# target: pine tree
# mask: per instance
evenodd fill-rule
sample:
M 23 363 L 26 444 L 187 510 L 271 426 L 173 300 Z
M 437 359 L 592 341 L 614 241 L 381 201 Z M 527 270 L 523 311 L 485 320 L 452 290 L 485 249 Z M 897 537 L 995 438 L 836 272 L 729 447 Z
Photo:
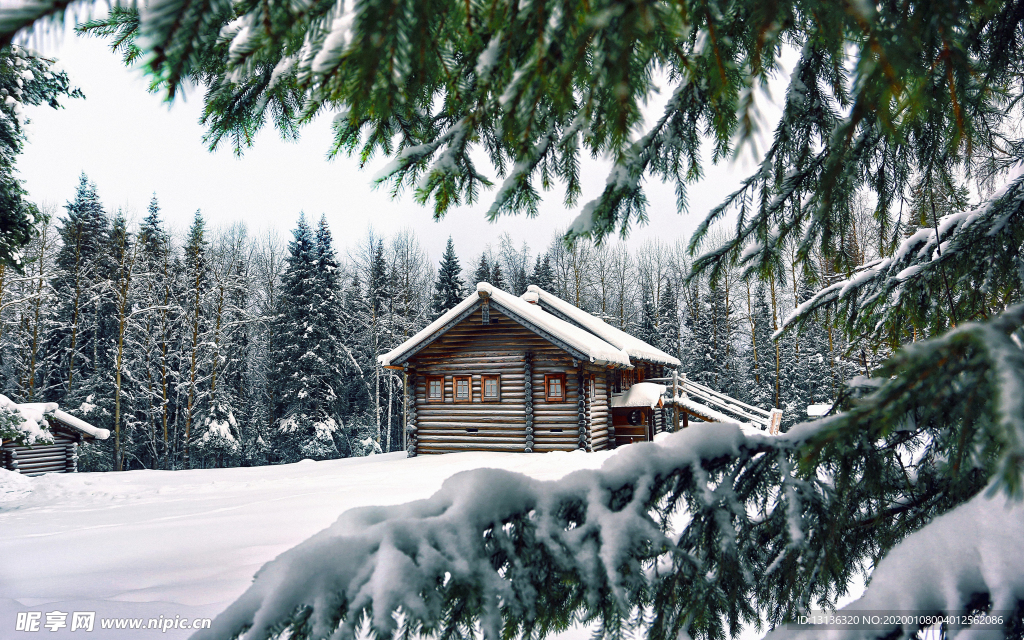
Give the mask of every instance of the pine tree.
M 763 408 L 775 407 L 775 345 L 771 338 L 773 333 L 771 311 L 767 303 L 765 290 L 762 283 L 758 283 L 753 293 L 752 307 L 749 322 L 751 330 L 751 347 L 747 353 L 748 362 L 745 368 L 748 372 L 749 390 L 744 399 L 750 404 Z
M 320 356 L 318 364 L 321 408 L 320 412 L 321 420 L 317 429 L 317 451 L 328 452 L 335 457 L 340 453 L 336 441 L 342 438 L 343 423 L 340 416 L 339 396 L 345 383 L 347 368 L 343 350 L 345 342 L 352 338 L 347 335 L 342 313 L 343 295 L 340 266 L 337 260 L 329 227 L 325 216 L 321 216 L 315 236 L 316 252 L 316 287 L 314 293 L 314 304 L 318 309 L 315 350 Z
M 133 238 L 128 229 L 123 213 L 119 211 L 113 222 L 111 237 L 113 275 L 112 280 L 113 307 L 116 329 L 110 349 L 115 355 L 113 359 L 113 380 L 114 409 L 113 416 L 114 436 L 114 471 L 124 470 L 124 449 L 134 451 L 138 424 L 135 420 L 134 401 L 139 397 L 138 378 L 130 372 L 126 375 L 127 351 L 126 338 L 130 339 L 134 322 L 132 313 L 137 302 L 137 265 L 140 248 L 140 238 Z M 106 367 L 102 367 L 103 373 L 111 371 Z M 126 442 L 122 446 L 122 436 Z
M 491 283 L 494 286 L 502 290 L 506 289 L 505 279 L 499 263 L 495 262 L 491 270 L 490 276 L 486 281 Z
M 248 242 L 247 233 L 244 227 L 236 225 L 220 235 L 211 253 L 210 334 L 207 341 L 211 348 L 209 393 L 197 412 L 196 448 L 205 459 L 204 466 L 232 466 L 238 462 L 242 453 L 240 421 L 244 421 L 246 416 L 240 412 L 242 398 L 246 393 L 242 384 L 248 321 L 246 305 L 247 285 L 242 257 Z
M 278 391 L 278 420 L 275 440 L 277 453 L 288 463 L 304 458 L 323 459 L 340 457 L 334 438 L 339 429 L 336 410 L 339 375 L 336 346 L 341 338 L 337 302 L 338 275 L 331 238 L 326 220 L 322 219 L 315 235 L 302 214 L 294 232 L 283 277 L 277 317 L 273 329 L 277 337 L 279 363 L 274 378 Z
M 445 251 L 441 260 L 434 288 L 434 293 L 432 303 L 432 313 L 434 318 L 439 317 L 462 301 L 465 296 L 465 284 L 461 277 L 461 267 L 455 252 L 452 238 L 448 237 Z
M 135 454 L 139 460 L 148 460 L 151 468 L 168 467 L 171 444 L 169 427 L 172 405 L 175 367 L 173 363 L 172 335 L 177 319 L 176 300 L 171 296 L 176 274 L 171 271 L 172 261 L 171 241 L 161 222 L 159 203 L 154 193 L 139 230 L 138 278 L 141 282 L 139 289 L 141 313 L 135 325 L 136 337 L 130 342 L 134 346 L 136 363 L 133 367 L 140 381 L 144 380 L 145 403 L 140 403 L 141 419 L 146 421 L 148 434 L 146 449 Z
M 529 279 L 529 284 L 537 286 L 546 291 L 553 292 L 555 285 L 555 275 L 550 263 L 550 255 L 546 253 L 542 255 L 538 255 L 534 267 Z
M 385 409 L 382 405 L 382 386 L 384 373 L 377 359 L 387 348 L 391 341 L 391 328 L 386 321 L 385 312 L 392 297 L 390 287 L 391 281 L 385 256 L 382 241 L 378 240 L 373 250 L 369 268 L 367 288 L 367 295 L 369 303 L 369 353 L 374 373 L 373 411 L 375 430 L 374 440 L 380 445 L 382 433 L 381 423 Z
M 740 372 L 731 348 L 735 338 L 735 330 L 728 318 L 724 292 L 718 286 L 709 286 L 701 302 L 698 316 L 688 324 L 688 330 L 685 335 L 682 360 L 684 370 L 690 379 L 732 397 L 740 395 Z
M 56 260 L 57 272 L 52 284 L 59 305 L 47 336 L 48 351 L 59 354 L 60 367 L 52 372 L 58 379 L 50 382 L 51 398 L 60 402 L 66 395 L 75 393 L 78 384 L 91 373 L 90 355 L 93 351 L 94 332 L 88 330 L 90 317 L 88 302 L 102 275 L 102 253 L 107 244 L 108 224 L 105 212 L 96 192 L 96 188 L 83 173 L 80 177 L 74 200 L 66 205 L 67 217 L 58 228 L 61 244 Z
M 61 108 L 59 97 L 83 97 L 81 91 L 71 86 L 66 73 L 54 69 L 54 61 L 35 54 L 28 49 L 8 42 L 0 47 L 0 96 L 5 97 L 0 103 L 0 263 L 20 272 L 25 267 L 20 250 L 29 243 L 36 234 L 38 224 L 43 214 L 36 205 L 25 200 L 26 192 L 20 180 L 16 177 L 15 160 L 22 150 L 26 139 L 24 126 L 27 120 L 22 106 L 47 104 L 53 108 Z
M 633 333 L 642 340 L 656 347 L 661 347 L 661 338 L 657 324 L 657 306 L 653 300 L 653 294 L 648 287 L 642 287 L 642 295 L 641 310 L 639 322 Z
M 658 344 L 661 349 L 674 356 L 678 356 L 680 351 L 680 320 L 678 306 L 678 300 L 671 279 L 667 279 L 660 298 L 657 312 L 658 324 L 657 330 L 658 334 Z
M 484 282 L 488 282 L 492 276 L 492 271 L 486 253 L 482 254 L 477 268 L 472 277 L 471 286 L 474 287 L 477 283 Z
M 208 346 L 205 338 L 209 329 L 209 311 L 207 302 L 210 276 L 209 243 L 202 213 L 197 210 L 188 233 L 184 254 L 184 281 L 182 318 L 184 325 L 181 365 L 183 369 L 181 383 L 185 388 L 185 404 L 182 410 L 184 414 L 183 451 L 182 463 L 185 468 L 192 468 L 191 449 L 193 438 L 192 431 L 198 408 L 204 400 L 205 388 L 201 386 L 206 370 Z

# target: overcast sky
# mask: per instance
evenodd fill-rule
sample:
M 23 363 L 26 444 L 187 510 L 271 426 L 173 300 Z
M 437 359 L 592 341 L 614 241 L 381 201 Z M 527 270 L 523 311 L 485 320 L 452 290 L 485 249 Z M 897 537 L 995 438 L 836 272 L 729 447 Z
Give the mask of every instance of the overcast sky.
M 568 225 L 579 212 L 563 208 L 561 190 L 547 192 L 538 218 L 513 217 L 490 225 L 483 216 L 494 193 L 485 191 L 479 203 L 450 212 L 442 222 L 433 222 L 430 209 L 417 205 L 408 193 L 392 200 L 386 189 L 373 189 L 372 179 L 387 161 L 379 158 L 360 171 L 355 158 L 325 159 L 332 138 L 329 117 L 323 117 L 306 127 L 299 142 L 283 142 L 274 129 L 268 127 L 240 160 L 227 147 L 211 154 L 201 140 L 205 129 L 198 123 L 203 103 L 198 91 L 170 105 L 148 92 L 141 71 L 126 69 L 101 39 L 51 35 L 46 41 L 30 43 L 47 56 L 56 57 L 74 85 L 82 89 L 86 99 L 64 100 L 65 109 L 30 108 L 29 141 L 17 167 L 33 202 L 56 204 L 59 214 L 72 197 L 83 170 L 94 183 L 109 212 L 123 206 L 140 219 L 155 191 L 170 229 L 183 231 L 199 208 L 213 228 L 244 220 L 254 234 L 272 228 L 289 237 L 301 210 L 314 219 L 325 213 L 342 252 L 365 235 L 369 226 L 386 235 L 404 228 L 413 228 L 434 262 L 438 259 L 450 234 L 461 257 L 471 259 L 507 231 L 536 251 L 548 245 L 554 233 Z M 688 235 L 708 210 L 734 189 L 750 169 L 750 162 L 710 166 L 703 182 L 690 188 L 690 212 L 676 214 L 673 186 L 648 181 L 650 225 L 632 230 L 630 245 L 655 237 L 670 241 Z M 605 180 L 607 164 L 586 159 L 583 164 L 583 203 L 599 194 Z

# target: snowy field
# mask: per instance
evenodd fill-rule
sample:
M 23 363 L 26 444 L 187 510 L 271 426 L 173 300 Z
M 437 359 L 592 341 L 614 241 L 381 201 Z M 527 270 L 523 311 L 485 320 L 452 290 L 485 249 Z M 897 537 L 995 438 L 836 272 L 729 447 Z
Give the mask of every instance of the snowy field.
M 100 629 L 100 619 L 133 618 L 195 619 L 215 616 L 243 592 L 261 565 L 333 523 L 343 511 L 358 506 L 395 504 L 431 496 L 447 478 L 460 471 L 488 467 L 520 472 L 538 479 L 556 479 L 575 470 L 599 467 L 612 453 L 548 453 L 541 455 L 486 453 L 463 453 L 407 459 L 402 452 L 370 457 L 275 466 L 166 472 L 145 470 L 120 473 L 50 474 L 31 479 L 0 469 L 0 638 L 186 638 L 192 630 Z M 66 618 L 67 627 L 52 631 L 45 627 L 47 613 L 95 612 L 94 632 L 71 631 L 71 615 Z M 39 633 L 15 631 L 18 613 L 41 612 Z M 588 637 L 582 629 L 574 636 Z

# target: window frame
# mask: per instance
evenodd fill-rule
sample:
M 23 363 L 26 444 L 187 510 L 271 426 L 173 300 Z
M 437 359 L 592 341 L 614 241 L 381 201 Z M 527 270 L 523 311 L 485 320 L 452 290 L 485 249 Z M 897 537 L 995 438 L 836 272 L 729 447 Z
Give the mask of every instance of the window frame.
M 544 374 L 544 383 L 545 401 L 550 402 L 567 402 L 567 398 L 566 377 L 565 373 Z M 561 393 L 558 397 L 551 394 L 551 380 L 558 379 L 559 381 Z
M 473 382 L 472 375 L 453 375 L 453 401 L 456 403 L 471 403 L 473 400 Z M 458 385 L 460 380 L 464 380 L 467 382 L 468 398 L 460 398 L 458 394 Z
M 427 402 L 438 403 L 443 403 L 445 395 L 445 380 L 444 376 L 426 376 L 425 398 Z M 440 397 L 433 397 L 431 394 L 431 383 L 434 381 L 440 381 Z
M 500 374 L 487 374 L 485 375 L 481 375 L 481 392 L 480 396 L 482 402 L 501 402 L 501 378 Z M 487 382 L 493 379 L 496 383 L 496 396 L 488 396 L 486 392 L 487 390 Z

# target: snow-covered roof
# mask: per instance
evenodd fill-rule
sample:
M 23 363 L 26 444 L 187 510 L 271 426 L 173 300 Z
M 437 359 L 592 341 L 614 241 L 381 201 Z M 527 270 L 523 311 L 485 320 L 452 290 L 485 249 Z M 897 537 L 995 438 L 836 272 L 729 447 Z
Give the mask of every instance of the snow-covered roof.
M 666 386 L 660 384 L 644 382 L 634 384 L 624 393 L 613 395 L 611 399 L 611 408 L 634 407 L 642 407 L 655 408 L 661 401 L 661 399 L 666 390 Z
M 592 363 L 630 366 L 629 354 L 599 337 L 554 315 L 535 305 L 484 282 L 477 283 L 477 290 L 457 305 L 392 351 L 378 357 L 378 362 L 383 366 L 390 366 L 428 339 L 438 337 L 449 323 L 468 312 L 485 297 L 489 298 L 491 303 L 514 319 L 521 320 L 571 347 Z
M 535 285 L 530 285 L 523 295 L 524 300 L 537 300 L 542 305 L 550 308 L 605 341 L 624 351 L 632 357 L 650 362 L 672 366 L 680 366 L 680 361 L 676 358 L 580 309 Z
M 806 412 L 809 417 L 821 417 L 827 414 L 831 409 L 833 404 L 812 404 L 807 406 Z
M 43 437 L 49 437 L 44 430 L 45 426 L 44 418 L 48 417 L 94 438 L 104 440 L 108 438 L 110 433 L 107 429 L 98 428 L 82 420 L 59 409 L 57 403 L 15 403 L 4 396 L 0 394 L 0 407 L 20 413 L 23 421 L 22 427 L 31 442 Z
M 59 409 L 56 409 L 48 414 L 62 424 L 72 427 L 99 440 L 104 440 L 108 438 L 110 434 L 109 430 L 96 427 L 78 418 Z

